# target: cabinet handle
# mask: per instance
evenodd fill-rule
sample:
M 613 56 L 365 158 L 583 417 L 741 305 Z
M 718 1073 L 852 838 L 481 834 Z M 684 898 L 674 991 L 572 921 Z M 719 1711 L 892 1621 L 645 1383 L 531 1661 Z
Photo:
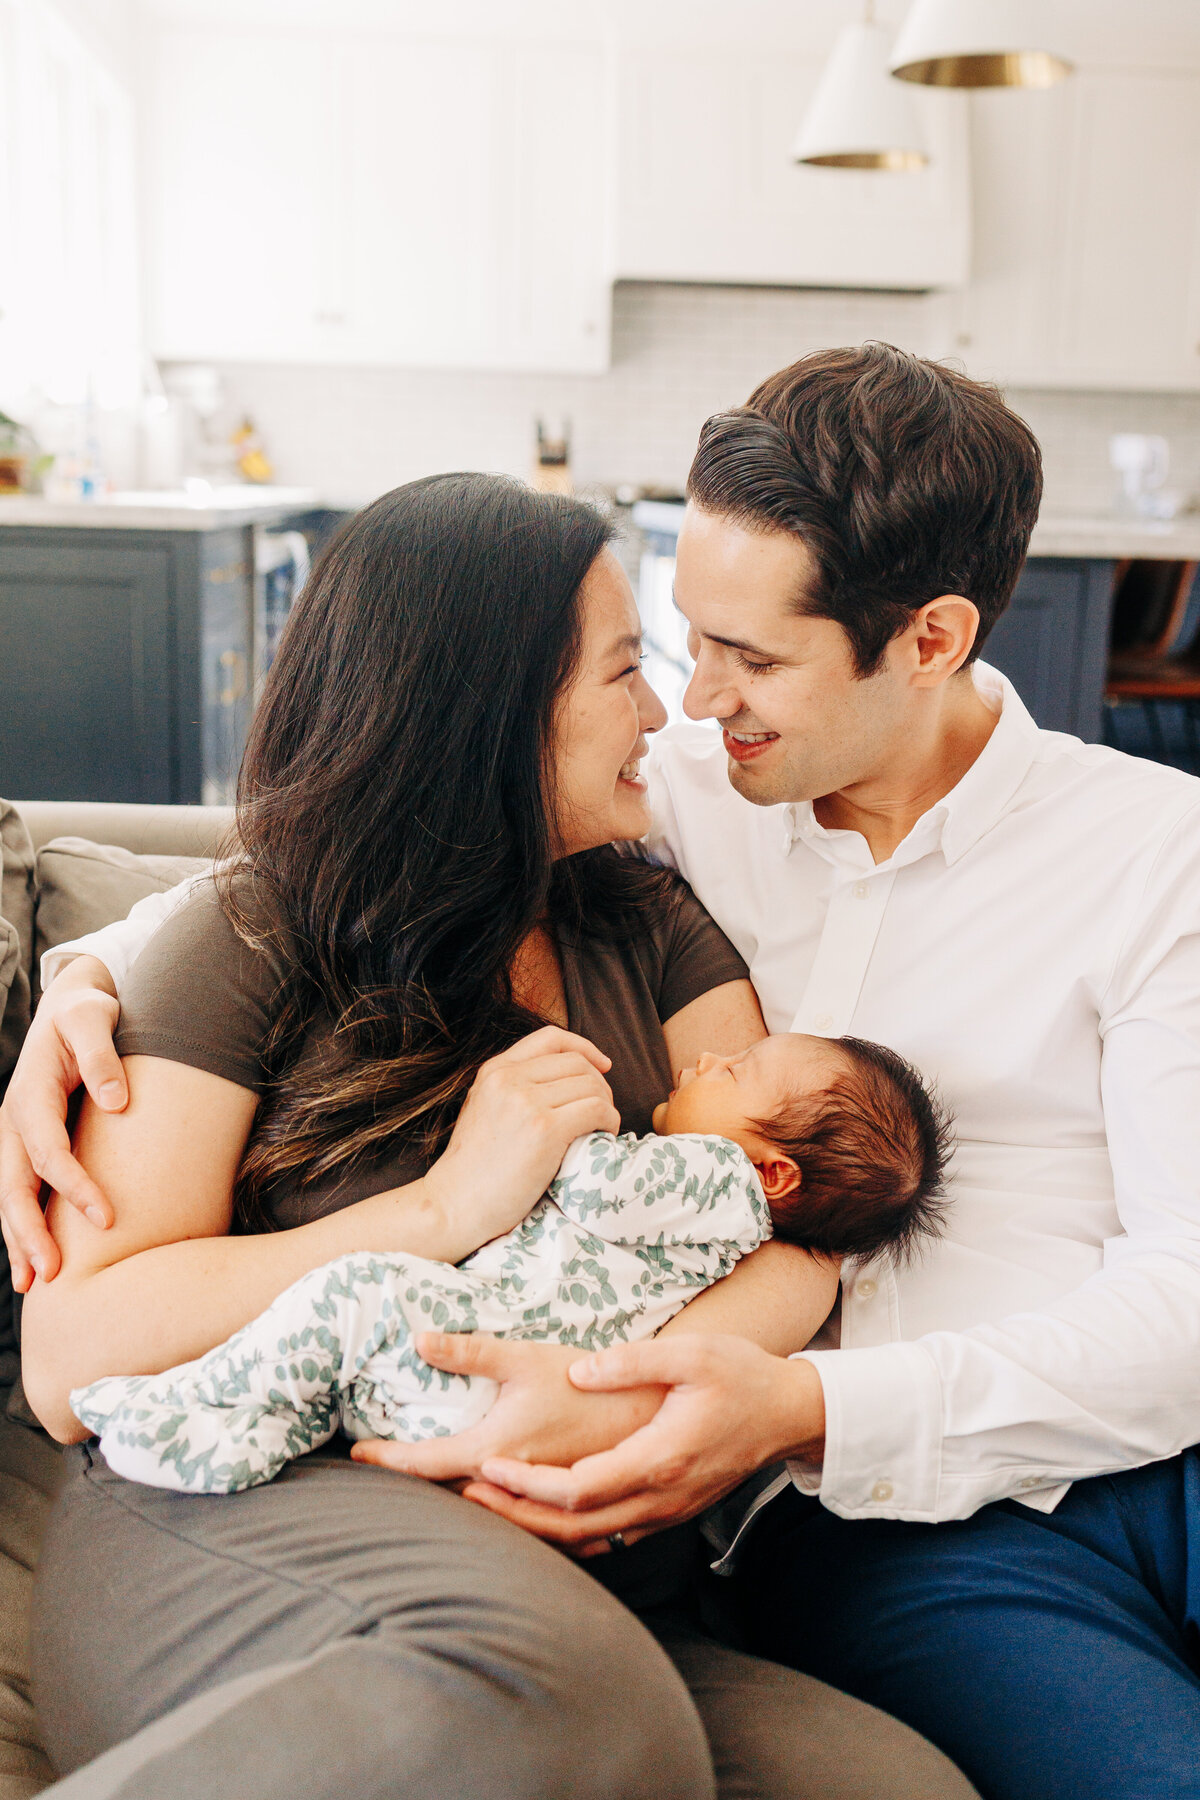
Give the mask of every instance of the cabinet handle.
M 316 310 L 313 316 L 316 323 L 320 325 L 344 325 L 346 321 L 346 313 L 338 311 Z

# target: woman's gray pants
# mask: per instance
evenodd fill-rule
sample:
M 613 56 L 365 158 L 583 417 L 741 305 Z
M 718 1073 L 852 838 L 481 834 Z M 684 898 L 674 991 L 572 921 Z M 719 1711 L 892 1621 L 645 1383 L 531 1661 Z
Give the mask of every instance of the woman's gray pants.
M 123 1481 L 87 1446 L 77 1450 L 41 1556 L 34 1621 L 34 1691 L 50 1756 L 64 1778 L 51 1791 L 56 1800 L 595 1800 L 895 1800 L 968 1800 L 974 1791 L 940 1754 L 899 1723 L 810 1679 L 681 1629 L 659 1641 L 580 1566 L 485 1511 L 437 1487 L 327 1455 L 301 1459 L 272 1484 L 230 1497 L 190 1497 Z

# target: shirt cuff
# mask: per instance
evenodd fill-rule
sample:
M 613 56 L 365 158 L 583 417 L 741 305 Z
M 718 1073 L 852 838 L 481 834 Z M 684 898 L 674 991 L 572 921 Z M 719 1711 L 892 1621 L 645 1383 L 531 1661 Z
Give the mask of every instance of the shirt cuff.
M 794 1484 L 803 1492 L 816 1493 L 827 1508 L 843 1518 L 893 1518 L 926 1522 L 936 1521 L 942 1457 L 942 1403 L 940 1378 L 932 1357 L 921 1344 L 897 1342 L 878 1347 L 800 1353 L 815 1367 L 822 1384 L 826 1415 L 825 1453 L 821 1471 L 798 1463 L 788 1465 Z

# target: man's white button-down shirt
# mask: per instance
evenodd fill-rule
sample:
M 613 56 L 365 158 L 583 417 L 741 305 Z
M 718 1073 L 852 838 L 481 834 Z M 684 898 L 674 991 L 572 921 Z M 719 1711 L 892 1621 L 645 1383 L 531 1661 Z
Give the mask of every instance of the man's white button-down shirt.
M 1161 1459 L 1200 1439 L 1200 782 L 1178 772 L 1037 728 L 1008 681 L 979 664 L 976 686 L 1000 719 L 983 753 L 953 791 L 923 816 L 889 859 L 876 865 L 862 835 L 822 828 L 808 803 L 756 808 L 731 788 L 720 734 L 704 727 L 672 727 L 652 744 L 653 853 L 676 864 L 748 962 L 770 1030 L 867 1037 L 894 1047 L 934 1081 L 955 1115 L 957 1139 L 946 1233 L 900 1270 L 884 1259 L 846 1267 L 839 1319 L 806 1354 L 820 1372 L 828 1421 L 823 1471 L 792 1467 L 793 1480 L 843 1516 L 955 1519 L 1004 1496 L 1050 1511 L 1074 1479 Z

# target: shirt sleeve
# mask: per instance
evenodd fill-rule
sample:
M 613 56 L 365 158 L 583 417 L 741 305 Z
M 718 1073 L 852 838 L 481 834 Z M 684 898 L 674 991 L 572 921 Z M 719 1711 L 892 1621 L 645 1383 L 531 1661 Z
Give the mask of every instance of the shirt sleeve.
M 144 1054 L 202 1069 L 261 1095 L 266 1085 L 264 1054 L 285 963 L 275 935 L 270 946 L 245 943 L 228 918 L 211 877 L 204 877 L 160 925 L 127 974 L 121 993 L 122 1012 L 114 1041 L 121 1056 Z M 275 929 L 272 920 L 263 914 L 264 936 Z
M 659 1019 L 665 1023 L 696 998 L 728 982 L 750 979 L 747 964 L 687 885 L 680 879 L 664 941 L 662 971 L 657 1003 Z
M 885 1516 L 930 1521 L 968 1517 L 983 1504 L 1012 1496 L 1049 1511 L 1070 1482 L 1167 1458 L 1200 1440 L 1200 808 L 1195 807 L 1166 839 L 1148 876 L 1143 896 L 1099 1001 L 1101 1095 L 1121 1233 L 1105 1243 L 1101 1270 L 1053 1304 L 961 1332 L 940 1331 L 910 1342 L 842 1351 L 803 1352 L 820 1373 L 828 1415 L 823 1471 L 793 1469 L 793 1479 L 843 1517 Z
M 147 896 L 135 903 L 127 917 L 88 935 L 57 945 L 43 954 L 41 961 L 41 983 L 43 992 L 66 963 L 80 955 L 90 955 L 104 964 L 112 978 L 119 997 L 131 966 L 162 923 L 171 916 L 209 876 L 202 874 L 187 878 L 172 889 Z

